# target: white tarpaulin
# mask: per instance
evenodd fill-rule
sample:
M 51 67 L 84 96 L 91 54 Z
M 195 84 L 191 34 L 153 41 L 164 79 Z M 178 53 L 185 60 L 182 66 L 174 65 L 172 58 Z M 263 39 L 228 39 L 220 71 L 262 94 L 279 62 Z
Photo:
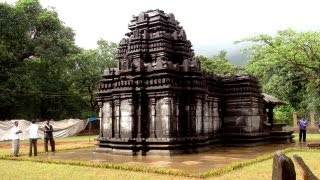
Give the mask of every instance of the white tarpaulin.
M 84 130 L 88 123 L 88 120 L 72 119 L 65 119 L 67 120 L 54 121 L 50 121 L 50 123 L 53 127 L 54 133 L 53 131 L 53 136 L 56 137 L 64 137 L 77 135 L 79 133 Z M 7 140 L 11 140 L 11 138 L 10 129 L 14 126 L 14 122 L 16 121 L 20 122 L 18 127 L 23 131 L 20 135 L 20 140 L 28 139 L 30 134 L 26 131 L 27 127 L 32 123 L 30 121 L 22 120 L 10 120 L 8 121 L 0 121 L 0 141 Z M 45 121 L 41 122 L 36 122 L 36 123 L 39 127 L 38 134 L 39 138 L 43 138 L 44 136 L 44 129 Z

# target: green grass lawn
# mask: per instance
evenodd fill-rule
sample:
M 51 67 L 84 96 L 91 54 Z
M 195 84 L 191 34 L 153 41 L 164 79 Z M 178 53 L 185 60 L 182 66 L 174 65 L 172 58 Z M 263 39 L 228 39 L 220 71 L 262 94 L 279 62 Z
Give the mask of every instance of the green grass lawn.
M 312 133 L 307 133 L 306 138 L 307 141 L 310 140 L 314 141 L 317 140 L 320 142 L 320 133 L 310 134 Z M 299 140 L 299 133 L 294 133 L 295 138 L 294 136 L 295 141 L 296 140 Z
M 165 175 L 150 173 L 139 172 L 119 170 L 100 168 L 86 167 L 67 165 L 52 164 L 31 162 L 25 161 L 16 161 L 0 160 L 0 175 L 1 179 L 119 179 L 117 180 L 124 179 L 132 180 L 149 179 L 165 180 L 170 179 L 189 179 L 191 178 L 184 177 Z

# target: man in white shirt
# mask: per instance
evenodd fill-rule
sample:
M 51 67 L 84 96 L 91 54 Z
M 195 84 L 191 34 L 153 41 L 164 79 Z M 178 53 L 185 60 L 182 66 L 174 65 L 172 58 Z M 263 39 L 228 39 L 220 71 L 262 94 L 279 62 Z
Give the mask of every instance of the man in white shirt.
M 34 150 L 34 156 L 37 156 L 37 147 L 38 131 L 38 125 L 35 124 L 35 120 L 32 120 L 32 124 L 25 130 L 29 132 L 29 142 L 30 146 L 29 151 L 29 157 L 33 156 L 32 155 L 32 146 Z
M 19 125 L 18 121 L 15 121 L 13 126 L 10 131 L 11 132 L 12 146 L 12 153 L 14 157 L 18 157 L 20 145 L 20 135 L 18 134 L 22 133 L 21 129 L 17 126 Z

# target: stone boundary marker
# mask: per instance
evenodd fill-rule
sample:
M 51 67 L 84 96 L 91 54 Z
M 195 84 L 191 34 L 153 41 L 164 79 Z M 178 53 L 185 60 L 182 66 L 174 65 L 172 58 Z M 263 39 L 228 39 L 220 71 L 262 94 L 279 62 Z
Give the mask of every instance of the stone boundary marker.
M 316 122 L 315 116 L 315 112 L 310 112 L 308 117 L 309 124 L 307 128 L 307 133 L 319 133 L 320 129 L 320 126 L 316 124 L 319 122 L 317 120 Z M 299 128 L 297 123 L 298 123 L 299 118 L 297 113 L 295 112 L 291 115 L 293 115 L 293 124 L 291 128 L 293 131 L 298 132 L 299 132 Z
M 303 177 L 304 180 L 318 180 L 320 179 L 316 177 L 305 163 L 301 157 L 297 155 L 295 155 L 293 156 L 294 160 L 298 166 L 302 173 Z
M 272 180 L 296 180 L 296 174 L 294 164 L 292 160 L 287 156 L 283 154 L 282 154 L 280 150 L 276 151 L 273 157 L 273 159 Z M 304 180 L 319 180 L 312 172 L 309 167 L 308 167 L 300 156 L 296 155 L 293 156 L 295 163 L 299 166 L 297 167 L 301 170 L 302 174 Z
M 276 151 L 273 158 L 273 165 L 272 176 L 272 180 L 296 180 L 296 174 L 293 162 L 290 158 L 285 155 L 280 152 L 282 151 Z

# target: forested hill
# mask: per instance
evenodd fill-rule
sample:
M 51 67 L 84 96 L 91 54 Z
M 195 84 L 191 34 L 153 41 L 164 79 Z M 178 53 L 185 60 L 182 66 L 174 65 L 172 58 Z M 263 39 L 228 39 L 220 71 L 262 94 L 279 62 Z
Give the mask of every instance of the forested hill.
M 233 64 L 238 65 L 236 66 L 241 66 L 245 64 L 248 58 L 247 57 L 245 54 L 241 53 L 241 49 L 242 47 L 235 45 L 232 44 L 228 45 L 220 45 L 222 46 L 216 45 L 199 45 L 195 44 L 193 48 L 194 48 L 195 52 L 196 55 L 211 56 L 215 55 L 216 54 L 221 50 L 225 50 L 227 53 L 227 59 Z

